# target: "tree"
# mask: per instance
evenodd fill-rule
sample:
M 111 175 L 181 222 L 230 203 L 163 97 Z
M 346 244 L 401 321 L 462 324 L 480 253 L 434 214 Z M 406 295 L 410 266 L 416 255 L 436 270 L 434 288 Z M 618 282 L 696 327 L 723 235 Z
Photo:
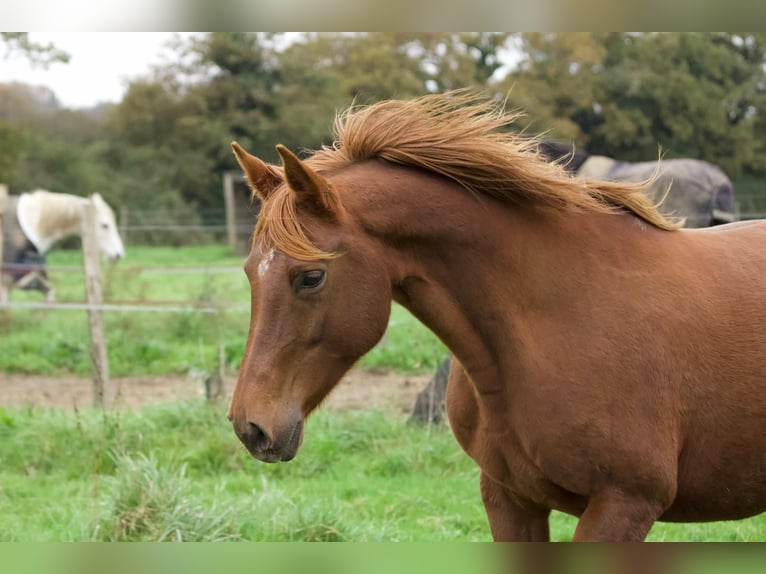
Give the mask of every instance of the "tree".
M 416 49 L 422 52 L 423 65 L 429 72 L 428 80 L 431 91 L 440 92 L 466 87 L 484 88 L 489 85 L 495 74 L 503 65 L 501 52 L 506 49 L 512 33 L 501 33 L 479 32 L 477 33 L 425 33 L 409 34 Z
M 55 47 L 52 43 L 46 44 L 39 44 L 30 40 L 28 33 L 16 32 L 0 32 L 0 40 L 6 45 L 5 56 L 6 58 L 15 53 L 19 53 L 26 57 L 33 63 L 46 67 L 52 63 L 57 62 L 61 62 L 65 63 L 69 61 L 70 57 L 67 53 Z
M 760 169 L 755 159 L 763 148 L 762 138 L 757 131 L 760 112 L 762 108 L 766 78 L 763 67 L 765 53 L 744 55 L 741 47 L 751 43 L 754 37 L 712 33 L 652 34 L 622 35 L 620 44 L 610 51 L 604 61 L 604 71 L 599 75 L 597 96 L 603 103 L 601 117 L 594 116 L 590 132 L 591 149 L 600 151 L 613 150 L 625 159 L 644 159 L 656 157 L 658 144 L 672 157 L 693 157 L 710 161 L 719 165 L 733 177 L 746 170 Z
M 104 158 L 115 171 L 124 175 L 125 200 L 129 206 L 171 206 L 175 209 L 204 212 L 221 207 L 221 172 L 236 168 L 228 143 L 235 138 L 249 145 L 270 133 L 268 126 L 274 122 L 274 89 L 277 85 L 269 34 L 214 33 L 200 37 L 195 37 L 177 46 L 180 63 L 156 69 L 151 77 L 132 82 L 123 100 L 105 117 L 110 144 L 104 151 Z
M 510 102 L 528 110 L 536 131 L 550 130 L 551 136 L 570 140 L 594 153 L 600 153 L 626 160 L 654 160 L 660 147 L 667 157 L 693 157 L 717 163 L 733 177 L 744 171 L 764 174 L 764 119 L 766 80 L 764 69 L 764 36 L 711 33 L 599 34 L 523 34 L 525 57 L 518 71 L 505 84 L 512 87 Z
M 527 115 L 525 120 L 534 132 L 549 132 L 553 137 L 571 140 L 581 147 L 587 143 L 589 135 L 578 120 L 592 108 L 595 100 L 595 81 L 605 54 L 604 36 L 594 33 L 524 33 L 519 36 L 522 57 L 515 71 L 507 76 L 497 87 L 508 94 L 508 107 L 521 109 Z
M 18 164 L 26 146 L 26 137 L 24 132 L 9 125 L 0 119 L 0 183 L 11 185 L 16 182 L 18 170 Z

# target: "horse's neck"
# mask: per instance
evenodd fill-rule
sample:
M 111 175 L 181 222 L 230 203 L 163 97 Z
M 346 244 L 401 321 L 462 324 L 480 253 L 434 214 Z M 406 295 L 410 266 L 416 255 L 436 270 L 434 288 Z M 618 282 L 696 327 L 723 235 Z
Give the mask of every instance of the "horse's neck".
M 370 178 L 368 187 L 357 188 L 342 201 L 371 236 L 379 238 L 384 245 L 382 259 L 389 268 L 395 300 L 407 308 L 442 339 L 463 363 L 471 361 L 473 371 L 489 368 L 493 362 L 491 338 L 495 337 L 482 323 L 482 314 L 493 314 L 495 309 L 504 309 L 503 314 L 495 313 L 494 328 L 507 333 L 513 332 L 507 321 L 514 305 L 524 305 L 524 273 L 535 274 L 524 267 L 532 257 L 532 245 L 543 230 L 529 213 L 489 198 L 477 198 L 456 185 L 417 171 L 380 166 L 381 170 L 391 170 Z M 387 185 L 393 176 L 409 186 L 401 189 Z M 509 289 L 519 288 L 515 297 L 509 297 Z
M 568 214 L 501 203 L 487 198 L 476 198 L 461 188 L 437 178 L 412 173 L 399 181 L 409 181 L 410 188 L 397 191 L 383 189 L 391 174 L 379 174 L 380 188 L 377 192 L 374 183 L 344 200 L 370 236 L 381 239 L 385 246 L 382 258 L 390 270 L 395 299 L 409 309 L 447 344 L 470 373 L 488 372 L 487 381 L 500 379 L 491 375 L 499 366 L 501 352 L 507 358 L 510 349 L 524 350 L 525 326 L 531 313 L 556 322 L 558 315 L 571 314 L 595 273 L 618 272 L 638 244 L 637 237 L 654 229 L 630 215 Z
M 545 269 L 559 268 L 573 257 L 569 249 L 552 248 L 542 226 L 522 216 L 514 218 L 513 211 L 493 214 L 481 208 L 473 213 L 463 211 L 466 220 L 473 220 L 472 228 L 467 232 L 462 221 L 440 239 L 430 238 L 410 249 L 405 248 L 409 266 L 395 297 L 446 343 L 471 374 L 486 373 L 489 386 L 483 391 L 494 392 L 490 382 L 499 380 L 499 352 L 511 348 L 523 348 L 518 342 L 521 335 L 519 326 L 529 312 L 561 304 L 564 296 L 560 285 L 549 282 Z M 571 248 L 576 242 L 564 242 Z
M 80 233 L 81 225 L 82 207 L 86 200 L 77 196 L 66 194 L 58 194 L 41 191 L 21 195 L 18 206 L 18 216 L 21 227 L 40 253 L 45 253 L 58 241 L 66 237 Z

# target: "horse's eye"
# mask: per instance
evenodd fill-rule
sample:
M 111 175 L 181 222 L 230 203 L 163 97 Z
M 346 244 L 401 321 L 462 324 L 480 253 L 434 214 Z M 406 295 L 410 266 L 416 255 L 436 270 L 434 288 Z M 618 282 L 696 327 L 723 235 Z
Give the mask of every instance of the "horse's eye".
M 109 229 L 109 224 L 107 223 L 101 223 L 101 228 L 105 230 Z
M 299 273 L 293 281 L 293 288 L 296 293 L 302 291 L 313 291 L 319 289 L 323 284 L 325 280 L 325 270 L 307 270 Z

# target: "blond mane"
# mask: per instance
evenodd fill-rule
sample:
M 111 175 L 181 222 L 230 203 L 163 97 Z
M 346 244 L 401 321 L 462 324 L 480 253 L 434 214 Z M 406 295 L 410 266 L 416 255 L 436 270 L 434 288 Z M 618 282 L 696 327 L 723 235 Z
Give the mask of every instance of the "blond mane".
M 430 171 L 452 180 L 470 192 L 514 203 L 547 206 L 555 209 L 578 212 L 617 213 L 625 209 L 658 228 L 672 230 L 680 227 L 683 222 L 664 217 L 643 191 L 650 182 L 630 183 L 576 179 L 557 163 L 551 163 L 538 153 L 539 138 L 521 135 L 507 129 L 521 114 L 506 111 L 502 104 L 491 100 L 472 90 L 458 90 L 444 94 L 427 95 L 413 100 L 390 100 L 359 107 L 352 106 L 337 116 L 335 122 L 335 143 L 330 147 L 324 147 L 305 161 L 320 173 L 339 169 L 359 161 L 377 159 Z M 292 256 L 301 259 L 318 259 L 332 255 L 319 251 L 307 237 L 296 216 L 295 202 L 287 189 L 283 188 L 271 194 L 262 209 L 254 239 L 266 235 L 268 240 Z

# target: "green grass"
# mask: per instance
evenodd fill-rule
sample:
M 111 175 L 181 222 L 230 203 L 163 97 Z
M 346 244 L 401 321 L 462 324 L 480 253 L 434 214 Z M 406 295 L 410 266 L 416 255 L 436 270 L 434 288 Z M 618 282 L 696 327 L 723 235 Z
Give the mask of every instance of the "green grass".
M 382 412 L 318 412 L 307 423 L 304 445 L 294 461 L 269 466 L 249 458 L 235 438 L 220 406 L 189 402 L 109 414 L 88 410 L 76 413 L 37 409 L 0 409 L 0 541 L 213 541 L 236 540 L 265 541 L 489 541 L 490 535 L 478 490 L 478 468 L 460 449 L 448 429 L 415 427 Z M 650 540 L 763 540 L 766 535 L 766 515 L 738 522 L 683 525 L 656 524 L 650 535 Z M 551 537 L 567 541 L 574 531 L 575 519 L 554 512 Z
M 235 373 L 244 350 L 249 320 L 249 286 L 242 270 L 243 257 L 233 256 L 226 246 L 209 245 L 182 247 L 130 247 L 127 260 L 103 268 L 103 289 L 105 302 L 172 305 L 177 306 L 207 305 L 219 308 L 218 315 L 192 313 L 157 313 L 110 311 L 104 313 L 110 374 L 114 376 L 183 374 L 193 369 L 211 372 L 217 368 L 218 346 L 223 346 L 227 371 Z M 89 375 L 91 369 L 87 317 L 84 311 L 13 309 L 0 312 L 0 372 L 54 375 L 59 374 Z M 362 360 L 362 365 L 389 368 L 404 372 L 427 371 L 436 367 L 447 352 L 436 337 L 402 308 L 394 305 L 390 327 L 382 342 Z M 56 270 L 55 266 L 81 266 L 81 251 L 53 251 L 48 259 L 59 302 L 85 301 L 83 274 Z M 151 269 L 159 267 L 195 267 L 203 269 L 198 273 L 159 273 Z M 42 301 L 41 293 L 13 291 L 12 301 Z M 217 272 L 220 267 L 234 267 L 232 272 Z
M 351 414 L 319 413 L 307 424 L 305 445 L 295 462 L 270 466 L 250 459 L 235 438 L 221 408 L 194 402 L 105 415 L 94 410 L 71 414 L 56 410 L 21 409 L 0 411 L 0 541 L 99 540 L 252 540 L 293 541 L 487 539 L 477 491 L 475 466 L 460 451 L 447 430 L 416 428 L 379 413 Z M 435 480 L 442 487 L 434 494 Z

